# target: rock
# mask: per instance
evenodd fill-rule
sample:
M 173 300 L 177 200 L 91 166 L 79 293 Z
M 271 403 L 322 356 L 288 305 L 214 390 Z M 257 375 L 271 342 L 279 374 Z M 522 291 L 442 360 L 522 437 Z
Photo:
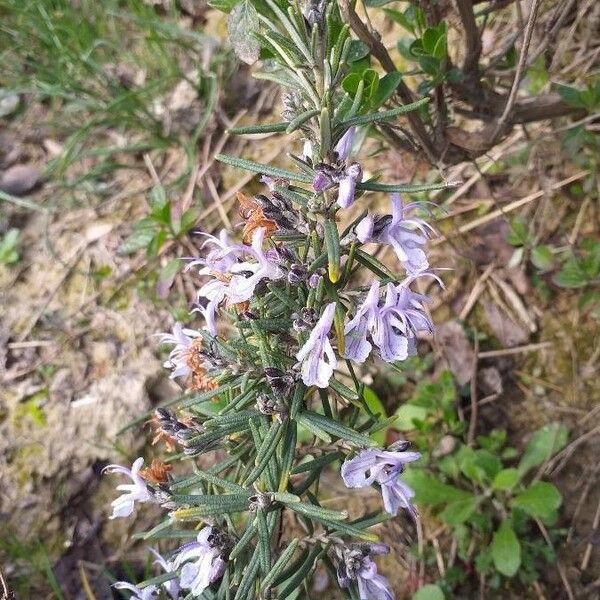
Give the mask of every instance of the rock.
M 41 182 L 42 176 L 41 171 L 37 168 L 31 165 L 16 165 L 6 170 L 0 177 L 0 190 L 12 195 L 19 196 L 24 195 L 31 191 Z
M 6 89 L 0 88 L 0 118 L 10 115 L 12 113 L 18 108 L 20 101 L 19 95 Z
M 461 325 L 456 321 L 449 321 L 437 328 L 437 340 L 441 350 L 442 354 L 448 363 L 450 369 L 459 385 L 464 385 L 469 382 L 472 376 L 474 360 L 474 352 Z
M 479 370 L 477 377 L 478 385 L 483 394 L 488 395 L 497 394 L 501 394 L 503 390 L 503 384 L 501 375 L 496 367 L 488 367 Z
M 511 347 L 526 343 L 529 339 L 529 332 L 511 319 L 496 303 L 484 300 L 482 303 L 486 318 L 494 334 L 501 342 L 506 347 Z

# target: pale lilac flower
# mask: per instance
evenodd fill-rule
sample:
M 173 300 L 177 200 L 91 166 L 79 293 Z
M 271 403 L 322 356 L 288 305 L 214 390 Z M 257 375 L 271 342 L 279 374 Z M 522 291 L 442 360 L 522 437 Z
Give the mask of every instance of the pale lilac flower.
M 251 255 L 258 261 L 253 263 L 247 262 L 237 263 L 231 267 L 230 272 L 235 273 L 228 285 L 226 292 L 227 298 L 233 303 L 238 303 L 243 302 L 251 298 L 258 283 L 264 279 L 273 280 L 282 279 L 285 275 L 279 264 L 278 256 L 263 252 L 262 247 L 265 233 L 265 229 L 261 227 L 256 230 L 253 235 L 252 242 Z M 244 273 L 250 273 L 250 277 L 246 277 Z
M 308 283 L 309 287 L 313 289 L 317 288 L 322 277 L 321 274 L 317 273 L 313 273 L 309 278 Z
M 204 306 L 200 306 L 191 311 L 201 313 L 205 319 L 206 324 L 205 329 L 213 336 L 217 336 L 216 316 L 220 303 L 224 300 L 228 285 L 224 282 L 214 278 L 202 286 L 198 291 L 197 296 L 198 300 L 205 298 L 209 302 Z
M 367 243 L 372 238 L 375 224 L 374 217 L 370 214 L 369 214 L 361 220 L 355 227 L 355 232 L 358 240 L 362 243 Z
M 130 600 L 155 600 L 158 596 L 158 589 L 155 585 L 151 585 L 141 588 L 125 581 L 121 581 L 113 584 L 116 589 L 124 589 L 129 591 L 133 594 L 130 598 Z
M 158 564 L 166 573 L 171 573 L 175 572 L 177 568 L 174 560 L 168 561 L 158 552 L 152 548 L 147 549 L 154 555 L 156 559 L 153 564 Z M 179 596 L 180 588 L 179 576 L 175 578 L 165 582 L 162 585 L 173 600 L 178 600 Z
M 347 208 L 353 203 L 356 185 L 361 182 L 363 173 L 362 168 L 358 163 L 353 163 L 346 168 L 345 175 L 340 180 L 338 193 L 337 204 L 342 208 Z
M 357 583 L 360 600 L 394 600 L 394 596 L 390 590 L 388 580 L 377 572 L 377 567 L 370 556 L 375 555 L 389 554 L 389 547 L 384 544 L 364 544 L 353 544 L 338 553 L 337 576 L 340 587 L 347 588 L 353 582 Z
M 259 181 L 267 186 L 270 191 L 274 191 L 275 190 L 276 182 L 274 179 L 269 176 L 265 175 L 261 175 L 259 179 Z
M 144 463 L 144 459 L 140 457 L 135 460 L 132 466 L 131 470 L 119 465 L 109 465 L 102 470 L 106 473 L 118 473 L 126 475 L 132 480 L 132 484 L 122 484 L 117 486 L 116 490 L 126 492 L 111 503 L 113 510 L 113 514 L 109 517 L 112 519 L 119 517 L 128 517 L 133 511 L 135 502 L 143 503 L 156 501 L 151 491 L 139 473 Z
M 364 301 L 357 310 L 354 318 L 347 323 L 344 330 L 345 340 L 344 358 L 352 360 L 358 363 L 363 363 L 367 358 L 373 346 L 367 340 L 368 332 L 373 329 L 379 312 L 378 308 L 379 298 L 379 283 L 374 281 Z
M 227 230 L 222 229 L 218 237 L 209 234 L 201 233 L 206 238 L 201 247 L 212 246 L 208 253 L 203 257 L 191 259 L 186 266 L 186 271 L 196 266 L 202 266 L 199 270 L 199 274 L 227 273 L 230 268 L 244 252 L 245 247 L 244 245 L 231 242 Z
M 416 341 L 418 332 L 425 331 L 433 334 L 433 324 L 422 304 L 429 299 L 425 296 L 411 291 L 408 286 L 415 278 L 409 278 L 397 286 L 388 283 L 386 287 L 386 298 L 384 304 L 381 308 L 372 334 L 373 342 L 377 346 L 381 359 L 387 362 L 394 362 L 400 360 L 405 360 L 408 356 L 416 354 Z
M 345 325 L 345 346 L 344 357 L 360 363 L 366 360 L 374 344 L 380 358 L 387 362 L 396 362 L 416 353 L 416 341 L 418 332 L 434 333 L 433 324 L 423 305 L 428 299 L 428 297 L 411 291 L 409 285 L 416 278 L 410 277 L 398 285 L 387 283 L 385 300 L 382 305 L 379 298 L 379 283 L 373 282 L 365 299 L 357 309 L 354 317 Z M 428 275 L 440 279 L 430 273 L 421 273 L 421 276 Z
M 424 249 L 430 233 L 434 229 L 422 219 L 414 217 L 407 217 L 407 214 L 419 205 L 418 203 L 411 203 L 403 205 L 400 195 L 396 193 L 390 196 L 392 207 L 392 219 L 388 220 L 376 237 L 377 241 L 391 245 L 409 275 L 415 275 L 427 269 L 429 265 Z
M 303 158 L 306 160 L 310 159 L 311 161 L 313 157 L 313 148 L 312 144 L 310 140 L 306 139 L 304 142 L 303 147 Z
M 170 377 L 171 379 L 182 376 L 186 377 L 192 372 L 188 364 L 189 352 L 195 337 L 198 337 L 198 333 L 190 329 L 184 329 L 180 323 L 175 323 L 171 333 L 158 333 L 160 344 L 171 344 L 175 346 L 171 351 L 168 358 L 163 365 L 166 368 L 172 369 Z
M 354 141 L 355 133 L 355 127 L 350 127 L 339 140 L 334 149 L 337 154 L 339 160 L 344 161 L 348 158 Z
M 181 569 L 180 582 L 181 588 L 190 589 L 192 594 L 199 596 L 209 585 L 222 577 L 226 567 L 226 563 L 220 555 L 221 550 L 219 544 L 214 541 L 214 529 L 210 527 L 204 527 L 197 536 L 197 541 L 182 546 L 176 556 L 174 563 L 177 569 L 183 564 Z
M 327 305 L 322 315 L 315 325 L 308 339 L 295 357 L 302 363 L 301 373 L 303 382 L 308 386 L 315 385 L 321 388 L 326 388 L 337 363 L 334 351 L 328 338 L 328 334 L 332 326 L 336 307 L 336 302 Z
M 355 457 L 344 462 L 341 469 L 341 474 L 346 486 L 350 488 L 362 488 L 370 486 L 375 482 L 380 485 L 385 509 L 389 514 L 396 515 L 400 507 L 408 509 L 410 513 L 414 514 L 415 510 L 411 503 L 414 493 L 411 488 L 398 479 L 406 464 L 418 460 L 421 456 L 419 452 L 396 451 L 373 449 L 367 449 L 362 451 Z

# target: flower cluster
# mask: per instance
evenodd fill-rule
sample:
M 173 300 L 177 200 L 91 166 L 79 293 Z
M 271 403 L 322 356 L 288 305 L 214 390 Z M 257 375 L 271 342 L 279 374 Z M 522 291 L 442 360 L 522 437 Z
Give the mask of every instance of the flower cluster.
M 169 408 L 158 407 L 149 422 L 154 430 L 154 443 L 163 442 L 172 454 L 167 464 L 155 460 L 147 469 L 139 457 L 130 468 L 110 464 L 105 470 L 132 480 L 117 487 L 121 494 L 112 504 L 112 518 L 131 516 L 136 505 L 150 502 L 168 511 L 168 518 L 148 534 L 166 538 L 197 538 L 165 556 L 154 554 L 163 574 L 144 587 L 125 582 L 114 584 L 143 600 L 167 595 L 172 598 L 210 596 L 235 599 L 291 597 L 319 559 L 336 566 L 337 583 L 361 600 L 394 600 L 387 579 L 378 573 L 374 558 L 390 551 L 384 544 L 356 543 L 359 521 L 344 523 L 349 513 L 322 504 L 320 478 L 325 466 L 342 463 L 340 477 L 349 489 L 376 487 L 382 496 L 384 510 L 395 516 L 402 510 L 416 518 L 412 490 L 401 477 L 406 466 L 421 457 L 403 441 L 378 449 L 372 439 L 381 424 L 367 407 L 364 387 L 360 382 L 360 366 L 372 357 L 393 364 L 417 353 L 417 341 L 435 332 L 427 307 L 428 297 L 412 288 L 425 276 L 440 280 L 432 271 L 426 246 L 435 229 L 421 217 L 430 213 L 426 203 L 405 202 L 399 193 L 405 186 L 375 182 L 356 156 L 363 139 L 381 123 L 423 105 L 423 101 L 386 111 L 368 101 L 364 80 L 352 97 L 342 87 L 352 40 L 335 0 L 317 0 L 302 13 L 302 3 L 290 3 L 285 12 L 273 5 L 255 21 L 265 27 L 258 39 L 273 56 L 295 49 L 278 64 L 287 80 L 295 82 L 284 95 L 283 123 L 269 124 L 262 131 L 298 131 L 304 141 L 303 153 L 292 156 L 295 172 L 232 156 L 216 155 L 218 161 L 261 174 L 262 191 L 252 196 L 236 191 L 241 219 L 238 236 L 228 231 L 201 233 L 199 255 L 187 258 L 186 271 L 199 278 L 191 314 L 201 318 L 197 330 L 176 322 L 171 332 L 159 334 L 159 342 L 169 349 L 164 365 L 186 394 Z M 347 209 L 378 189 L 390 190 L 391 214 L 365 213 L 353 223 Z M 385 264 L 372 246 L 389 247 L 393 268 Z M 289 540 L 293 518 L 310 535 Z M 220 453 L 209 469 L 198 457 L 213 450 Z M 238 22 L 237 6 L 233 8 L 230 22 Z M 297 69 L 299 63 L 313 65 L 311 69 Z M 192 521 L 194 530 L 183 530 Z M 290 38 L 281 34 L 291 28 Z

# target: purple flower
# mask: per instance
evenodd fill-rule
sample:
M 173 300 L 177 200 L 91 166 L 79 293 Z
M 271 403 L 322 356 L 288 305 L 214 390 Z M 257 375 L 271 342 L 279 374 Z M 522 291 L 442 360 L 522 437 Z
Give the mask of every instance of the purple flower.
M 344 177 L 340 178 L 337 203 L 341 208 L 348 208 L 352 203 L 354 199 L 356 184 L 361 182 L 363 173 L 362 168 L 358 163 L 353 163 L 346 169 Z
M 357 583 L 360 600 L 394 600 L 394 596 L 389 588 L 389 584 L 386 578 L 377 572 L 377 565 L 372 561 L 371 555 L 381 555 L 389 553 L 389 547 L 383 544 L 353 544 L 343 549 L 342 551 L 338 550 L 337 573 L 338 582 L 342 588 L 347 588 L 353 582 Z
M 161 344 L 171 344 L 175 346 L 170 352 L 168 360 L 164 362 L 163 366 L 172 370 L 170 377 L 172 379 L 181 376 L 187 377 L 192 372 L 188 364 L 189 352 L 195 337 L 199 337 L 197 333 L 189 329 L 184 329 L 180 323 L 175 323 L 171 333 L 161 333 L 159 334 Z
M 124 484 L 118 485 L 116 489 L 125 492 L 111 503 L 113 512 L 110 518 L 127 517 L 133 512 L 135 502 L 143 503 L 156 501 L 146 483 L 138 473 L 144 464 L 144 459 L 140 457 L 135 460 L 132 466 L 131 470 L 119 465 L 111 464 L 104 468 L 102 472 L 109 473 L 118 473 L 126 475 L 132 480 L 133 484 Z
M 362 243 L 367 243 L 371 238 L 373 234 L 375 221 L 372 215 L 369 214 L 359 222 L 355 228 L 355 232 L 358 240 Z
M 355 135 L 355 127 L 350 127 L 339 140 L 334 149 L 337 154 L 339 160 L 344 161 L 347 159 L 351 151 Z
M 303 382 L 308 386 L 315 385 L 321 388 L 326 388 L 337 363 L 334 352 L 328 337 L 333 322 L 336 306 L 336 302 L 327 305 L 322 315 L 315 325 L 308 339 L 295 357 L 302 362 L 301 374 Z
M 357 310 L 354 318 L 347 323 L 344 330 L 345 340 L 344 358 L 360 363 L 364 362 L 367 358 L 373 346 L 367 340 L 367 334 L 374 326 L 379 314 L 378 304 L 379 302 L 379 283 L 374 281 L 363 303 Z
M 331 179 L 323 170 L 317 170 L 313 179 L 312 185 L 313 189 L 317 192 L 323 192 L 334 184 Z
M 158 564 L 166 573 L 172 573 L 176 571 L 175 561 L 168 561 L 158 552 L 152 548 L 147 549 L 154 555 L 156 559 L 153 564 Z M 177 600 L 179 597 L 180 587 L 179 576 L 163 583 L 162 585 L 173 600 Z
M 151 585 L 141 588 L 125 581 L 120 581 L 113 584 L 116 589 L 124 589 L 132 592 L 132 595 L 129 600 L 155 600 L 158 596 L 158 587 Z
M 424 249 L 430 233 L 434 229 L 423 220 L 415 217 L 407 218 L 407 214 L 420 205 L 416 202 L 403 205 L 400 195 L 396 193 L 391 195 L 390 199 L 392 204 L 392 219 L 383 228 L 378 237 L 378 241 L 391 245 L 400 261 L 406 269 L 408 274 L 414 275 L 427 269 L 429 265 Z
M 248 249 L 257 262 L 245 262 L 237 263 L 230 268 L 230 273 L 235 273 L 230 282 L 227 288 L 226 293 L 227 298 L 233 303 L 238 303 L 243 302 L 251 298 L 258 283 L 264 279 L 275 280 L 283 278 L 285 274 L 279 265 L 278 255 L 276 254 L 263 252 L 262 247 L 265 233 L 265 229 L 261 227 L 254 232 L 252 240 L 252 248 Z M 246 277 L 245 273 L 250 273 L 250 277 Z
M 180 584 L 182 588 L 191 590 L 192 594 L 199 596 L 208 586 L 222 577 L 226 567 L 226 562 L 221 556 L 220 534 L 211 527 L 204 527 L 197 536 L 197 541 L 181 546 L 174 561 L 175 568 L 181 567 Z
M 414 495 L 412 489 L 398 479 L 406 464 L 418 460 L 421 456 L 419 452 L 396 451 L 373 449 L 367 449 L 362 451 L 355 457 L 344 462 L 341 469 L 341 474 L 346 486 L 350 488 L 365 488 L 376 482 L 380 485 L 385 509 L 389 514 L 396 515 L 400 507 L 405 508 L 414 515 L 415 510 L 411 503 L 411 499 Z
M 409 287 L 415 277 L 411 277 L 395 287 L 392 283 L 387 283 L 385 301 L 380 305 L 378 282 L 373 282 L 365 300 L 357 309 L 354 317 L 344 326 L 345 346 L 344 357 L 360 364 L 366 360 L 372 348 L 372 344 L 376 346 L 377 352 L 382 360 L 389 362 L 404 360 L 410 355 L 415 354 L 417 334 L 422 331 L 433 333 L 433 324 L 422 304 L 429 299 L 425 296 L 412 292 Z M 435 276 L 428 273 L 422 273 L 421 275 Z
M 427 297 L 413 292 L 407 287 L 414 278 L 410 278 L 397 286 L 390 283 L 386 285 L 386 298 L 383 306 L 380 310 L 372 334 L 373 342 L 377 346 L 380 357 L 387 362 L 394 362 L 400 360 L 405 360 L 408 356 L 416 354 L 416 337 L 418 332 L 425 331 L 432 333 L 434 329 L 430 318 L 423 306 L 423 302 L 427 301 Z

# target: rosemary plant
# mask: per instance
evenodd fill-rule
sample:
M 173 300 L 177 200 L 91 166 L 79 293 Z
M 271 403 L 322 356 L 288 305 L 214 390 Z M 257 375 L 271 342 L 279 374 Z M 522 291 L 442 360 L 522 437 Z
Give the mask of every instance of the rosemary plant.
M 406 464 L 419 458 L 404 441 L 387 448 L 377 447 L 373 435 L 389 424 L 369 409 L 355 366 L 374 356 L 391 364 L 415 353 L 417 334 L 434 330 L 423 303 L 428 299 L 410 289 L 418 277 L 433 277 L 424 248 L 432 228 L 417 215 L 422 208 L 418 203 L 404 203 L 399 194 L 432 190 L 442 185 L 406 186 L 366 180 L 353 152 L 370 128 L 422 107 L 428 99 L 388 110 L 379 110 L 393 92 L 383 81 L 378 95 L 364 78 L 352 84 L 351 63 L 365 55 L 361 43 L 353 40 L 334 0 L 315 2 L 307 8 L 264 0 L 258 8 L 247 1 L 234 7 L 229 20 L 233 43 L 241 58 L 254 61 L 261 51 L 264 68 L 260 75 L 283 85 L 283 122 L 236 129 L 233 133 L 282 132 L 303 141 L 302 155 L 289 154 L 295 169 L 290 171 L 227 155 L 216 157 L 225 164 L 260 174 L 265 192 L 252 198 L 238 194 L 244 225 L 242 239 L 235 242 L 225 230 L 217 237 L 205 235 L 203 255 L 188 264 L 207 279 L 197 294 L 202 327 L 193 331 L 176 324 L 171 334 L 162 334 L 161 342 L 173 346 L 166 365 L 189 391 L 173 408 L 158 408 L 153 419 L 157 436 L 175 453 L 166 464 L 156 461 L 144 470 L 142 457 L 129 469 L 111 464 L 106 471 L 128 476 L 133 482 L 117 487 L 124 493 L 113 502 L 113 518 L 131 515 L 135 502 L 160 504 L 166 517 L 152 530 L 138 535 L 145 540 L 194 538 L 165 559 L 155 553 L 164 574 L 136 585 L 120 581 L 115 587 L 131 590 L 137 598 L 167 597 L 239 600 L 301 597 L 318 562 L 322 563 L 350 599 L 393 599 L 386 578 L 377 573 L 376 556 L 390 551 L 370 529 L 405 509 L 413 515 L 412 490 L 399 478 Z M 322 506 L 328 494 L 318 482 L 325 468 L 336 470 L 348 489 L 374 486 L 382 492 L 382 511 L 350 517 L 347 511 Z M 339 213 L 368 197 L 370 192 L 389 192 L 392 207 L 389 215 L 362 214 L 342 230 L 338 227 Z M 391 245 L 398 261 L 386 266 L 369 251 L 373 244 Z M 176 480 L 169 471 L 177 460 L 189 474 Z M 209 468 L 201 468 L 200 456 L 211 452 L 216 459 Z M 253 36 L 238 37 L 243 23 L 253 25 Z M 298 443 L 299 432 L 315 439 L 309 448 Z

